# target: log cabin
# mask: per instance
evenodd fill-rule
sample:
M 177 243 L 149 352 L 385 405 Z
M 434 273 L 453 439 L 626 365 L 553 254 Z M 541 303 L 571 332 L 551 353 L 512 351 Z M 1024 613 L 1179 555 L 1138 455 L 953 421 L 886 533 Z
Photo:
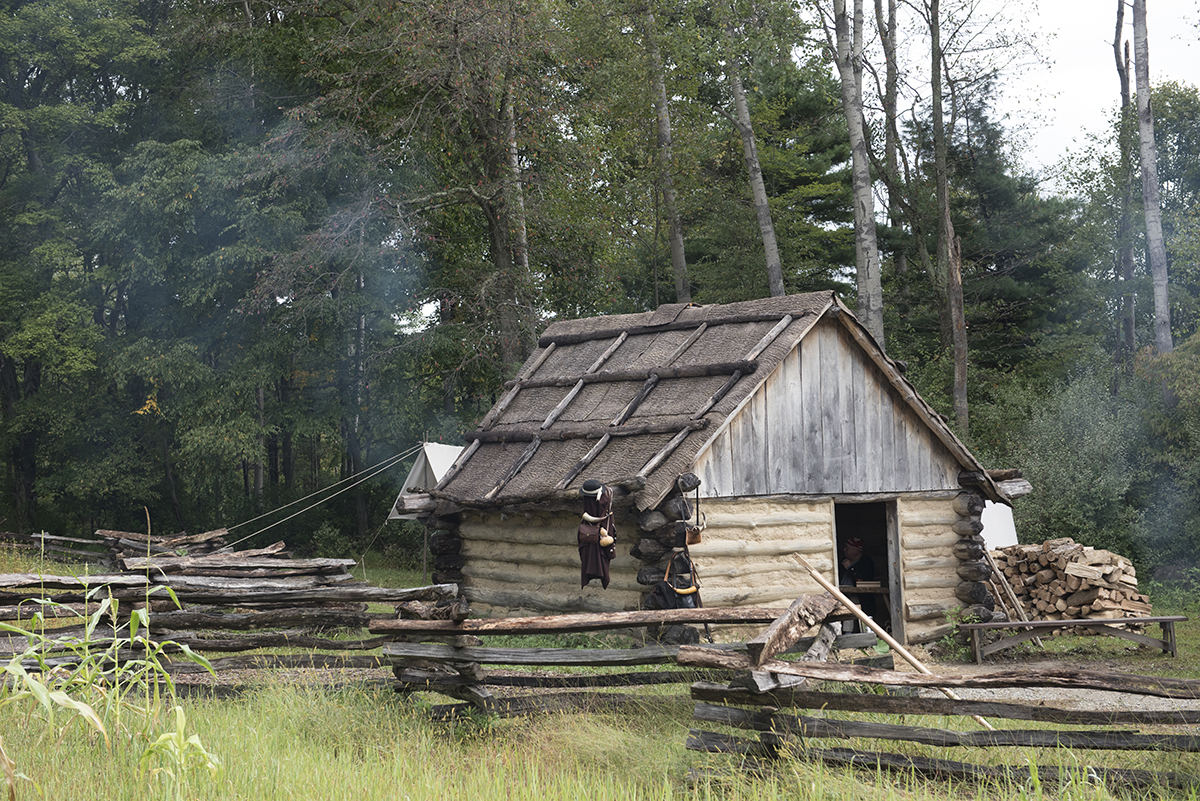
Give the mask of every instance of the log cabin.
M 689 546 L 706 606 L 785 606 L 799 595 L 821 592 L 799 557 L 833 581 L 844 580 L 838 560 L 846 538 L 858 537 L 876 564 L 876 613 L 903 644 L 939 639 L 949 628 L 948 615 L 968 607 L 984 618 L 991 605 L 980 519 L 985 501 L 1007 504 L 1021 482 L 987 472 L 843 303 L 830 291 L 716 305 L 667 304 L 651 312 L 553 322 L 496 404 L 466 438 L 468 445 L 435 487 L 407 488 L 396 501 L 394 515 L 415 514 L 429 526 L 436 582 L 458 582 L 476 614 L 495 616 L 636 610 L 660 578 L 683 529 L 704 523 L 700 542 Z M 590 478 L 614 488 L 618 546 L 606 590 L 594 581 L 581 589 L 576 534 L 583 502 L 578 489 Z

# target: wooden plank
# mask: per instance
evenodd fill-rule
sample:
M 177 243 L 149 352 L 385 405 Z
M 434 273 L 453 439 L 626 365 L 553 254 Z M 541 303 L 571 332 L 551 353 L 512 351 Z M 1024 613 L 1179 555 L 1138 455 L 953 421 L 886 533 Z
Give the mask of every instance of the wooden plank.
M 866 407 L 864 395 L 866 388 L 863 377 L 863 363 L 853 354 L 851 337 L 838 327 L 838 355 L 839 371 L 844 379 L 841 396 L 842 431 L 841 441 L 846 453 L 846 462 L 842 466 L 841 489 L 843 493 L 856 493 L 865 490 L 862 473 L 865 466 L 866 453 L 862 450 L 863 440 L 859 433 L 859 427 L 866 428 Z
M 889 576 L 889 587 L 888 605 L 891 611 L 891 632 L 898 641 L 904 643 L 908 642 L 906 611 L 902 565 L 903 551 L 901 547 L 902 538 L 899 523 L 899 506 L 901 500 L 886 503 L 885 509 Z
M 909 672 L 881 670 L 852 666 L 770 660 L 761 667 L 769 671 L 831 681 L 882 684 L 895 686 L 996 688 L 1009 687 L 1058 687 L 1072 689 L 1104 690 L 1168 698 L 1200 699 L 1200 681 L 1081 670 L 1030 670 L 970 675 L 937 675 Z M 684 667 L 712 667 L 734 670 L 746 670 L 752 667 L 748 655 L 697 646 L 680 646 L 677 662 Z
M 783 396 L 780 400 L 779 412 L 782 416 L 783 429 L 780 435 L 786 451 L 777 458 L 787 459 L 787 468 L 781 476 L 780 480 L 783 492 L 796 492 L 803 486 L 805 457 L 801 363 L 799 348 L 792 348 L 781 367 L 783 379 Z
M 810 332 L 801 344 L 802 386 L 802 400 L 804 420 L 804 436 L 805 450 L 804 483 L 797 491 L 806 494 L 816 494 L 829 491 L 823 488 L 825 447 L 823 442 L 824 430 L 822 422 L 822 380 L 819 328 Z
M 396 619 L 372 621 L 369 628 L 372 633 L 417 632 L 455 634 L 492 634 L 567 633 L 657 625 L 718 624 L 756 624 L 771 623 L 789 610 L 782 608 L 766 608 L 744 607 L 654 610 L 504 618 L 474 618 L 461 621 L 419 620 L 406 620 Z
M 787 492 L 792 486 L 790 471 L 793 442 L 789 429 L 787 389 L 787 358 L 768 378 L 759 391 L 765 401 L 767 427 L 764 440 L 768 494 Z
M 1064 748 L 1094 750 L 1144 750 L 1186 752 L 1200 751 L 1200 737 L 1189 735 L 1146 735 L 1125 731 L 988 730 L 966 732 L 904 725 L 790 715 L 699 703 L 694 714 L 695 720 L 720 723 L 732 727 L 807 738 L 846 739 L 863 738 L 904 741 L 939 747 L 981 747 Z
M 743 486 L 739 488 L 739 495 L 762 495 L 769 494 L 769 462 L 767 446 L 770 431 L 764 394 L 757 391 L 738 417 L 744 421 L 740 446 L 741 452 L 737 459 L 741 462 L 743 469 Z
M 909 470 L 908 436 L 909 437 L 907 408 L 901 403 L 893 403 L 894 414 L 892 419 L 893 457 L 894 472 L 892 478 L 894 488 L 903 491 L 911 491 L 913 487 Z
M 775 689 L 760 693 L 702 680 L 691 685 L 691 695 L 694 700 L 720 704 L 849 711 L 880 715 L 965 716 L 977 715 L 993 718 L 1042 722 L 1066 725 L 1200 725 L 1200 709 L 1144 710 L 1122 710 L 1114 708 L 1091 710 L 1067 709 L 1039 704 L 1023 704 L 978 700 L 959 700 L 940 697 L 923 697 L 836 692 L 816 692 L 804 687 Z
M 843 380 L 840 369 L 836 330 L 831 324 L 819 326 L 816 332 L 820 343 L 821 397 L 821 421 L 823 436 L 821 492 L 842 493 L 842 481 L 845 471 L 846 456 L 842 441 L 843 424 L 841 419 L 841 387 Z

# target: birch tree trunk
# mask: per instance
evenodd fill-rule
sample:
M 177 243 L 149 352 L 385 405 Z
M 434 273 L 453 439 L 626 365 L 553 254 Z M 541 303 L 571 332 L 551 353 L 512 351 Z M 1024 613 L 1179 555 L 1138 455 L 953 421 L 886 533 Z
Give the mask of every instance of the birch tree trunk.
M 656 115 L 660 189 L 663 196 L 664 208 L 669 224 L 669 245 L 677 302 L 690 303 L 691 299 L 681 219 L 678 211 L 672 173 L 673 167 L 672 136 L 668 96 L 666 90 L 661 55 L 657 42 L 656 24 L 653 12 L 648 10 L 646 14 L 646 34 L 653 76 L 653 99 Z
M 1170 319 L 1166 257 L 1162 229 L 1160 194 L 1157 173 L 1153 115 L 1149 80 L 1146 0 L 1134 0 L 1133 7 L 1135 68 L 1141 167 L 1147 258 L 1152 276 L 1155 311 L 1155 339 L 1158 352 L 1163 355 L 1173 349 Z
M 763 244 L 770 295 L 776 297 L 786 295 L 782 274 L 782 268 L 771 214 L 757 150 L 756 142 L 743 84 L 737 70 L 738 61 L 732 52 L 732 31 L 727 31 L 728 42 L 727 57 L 729 76 L 736 111 L 736 124 L 742 140 L 744 153 L 760 235 Z
M 884 344 L 881 275 L 874 212 L 874 201 L 867 146 L 862 98 L 863 0 L 854 0 L 853 18 L 847 13 L 846 0 L 834 0 L 834 27 L 835 41 L 830 45 L 839 74 L 843 111 L 848 125 L 852 162 L 852 189 L 854 220 L 857 281 L 857 315 L 882 348 Z
M 1131 145 L 1130 136 L 1132 105 L 1129 75 L 1130 54 L 1128 42 L 1122 47 L 1122 40 L 1125 0 L 1118 0 L 1113 52 L 1120 84 L 1121 111 L 1118 147 L 1122 175 L 1121 206 L 1117 229 L 1118 253 L 1117 276 L 1122 285 L 1121 335 L 1118 360 L 1125 374 L 1131 374 L 1135 349 L 1135 299 L 1132 289 L 1134 270 L 1132 231 L 1133 173 L 1130 154 Z

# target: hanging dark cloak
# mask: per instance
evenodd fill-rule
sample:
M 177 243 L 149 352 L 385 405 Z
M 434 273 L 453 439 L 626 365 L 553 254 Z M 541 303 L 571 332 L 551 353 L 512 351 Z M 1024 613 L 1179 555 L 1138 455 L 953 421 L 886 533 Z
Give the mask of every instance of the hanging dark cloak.
M 586 587 L 591 580 L 597 578 L 601 580 L 602 587 L 606 589 L 610 581 L 609 563 L 615 556 L 616 527 L 612 509 L 613 490 L 606 485 L 598 497 L 584 495 L 584 512 L 594 520 L 600 518 L 599 526 L 607 530 L 608 535 L 614 538 L 614 543 L 602 547 L 598 542 L 588 543 L 579 541 L 579 549 L 581 564 L 581 588 Z

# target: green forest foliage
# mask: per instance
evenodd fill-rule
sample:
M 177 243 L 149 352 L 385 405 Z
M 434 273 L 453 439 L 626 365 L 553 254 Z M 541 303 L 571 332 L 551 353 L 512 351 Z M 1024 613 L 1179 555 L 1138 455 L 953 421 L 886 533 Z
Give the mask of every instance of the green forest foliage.
M 4 465 L 0 529 L 87 532 L 97 528 L 195 532 L 245 522 L 405 452 L 422 439 L 457 442 L 490 407 L 549 319 L 646 310 L 674 299 L 651 89 L 654 70 L 661 70 L 671 98 L 673 170 L 695 302 L 722 303 L 767 295 L 767 279 L 722 52 L 728 29 L 707 4 L 554 3 L 537 0 L 436 0 L 414 15 L 408 5 L 267 0 L 215 4 L 175 0 L 13 0 L 0 10 L 0 458 Z M 1022 467 L 1036 491 L 1017 503 L 1019 533 L 1028 540 L 1067 535 L 1153 564 L 1191 561 L 1200 537 L 1200 199 L 1200 93 L 1191 85 L 1170 82 L 1154 89 L 1177 350 L 1160 358 L 1151 352 L 1149 289 L 1138 240 L 1134 285 L 1119 280 L 1117 233 L 1123 170 L 1116 133 L 1062 167 L 1069 191 L 1051 196 L 1016 160 L 1010 134 L 993 115 L 988 90 L 961 101 L 950 149 L 953 223 L 962 241 L 971 371 L 971 430 L 958 432 L 991 467 Z M 743 17 L 739 56 L 789 292 L 835 289 L 853 304 L 854 256 L 847 139 L 837 86 L 818 40 L 787 0 L 730 6 Z M 882 225 L 887 348 L 935 407 L 948 411 L 952 370 L 937 287 L 923 271 L 911 235 Z M 315 550 L 373 544 L 404 473 L 396 468 L 261 536 Z M 926 126 L 916 121 L 902 135 L 916 162 L 905 191 L 914 204 L 931 197 Z M 1120 359 L 1121 298 L 1136 292 L 1137 360 Z

